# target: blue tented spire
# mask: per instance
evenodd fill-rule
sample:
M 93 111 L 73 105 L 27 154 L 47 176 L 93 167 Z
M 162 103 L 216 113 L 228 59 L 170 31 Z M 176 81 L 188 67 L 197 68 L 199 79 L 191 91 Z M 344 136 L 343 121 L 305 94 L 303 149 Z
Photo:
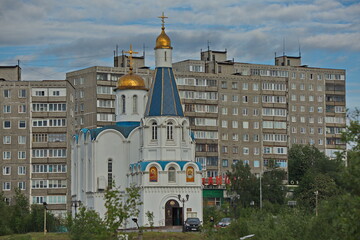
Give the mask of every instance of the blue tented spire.
M 157 67 L 155 71 L 155 77 L 151 88 L 145 112 L 145 116 L 184 116 L 177 87 L 174 75 L 171 67 Z

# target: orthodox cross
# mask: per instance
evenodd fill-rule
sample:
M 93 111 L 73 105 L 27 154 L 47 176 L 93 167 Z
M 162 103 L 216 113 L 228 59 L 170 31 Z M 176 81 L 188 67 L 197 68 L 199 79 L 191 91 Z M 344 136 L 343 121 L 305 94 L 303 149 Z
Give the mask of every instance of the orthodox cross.
M 134 52 L 132 49 L 132 44 L 130 44 L 130 50 L 125 52 L 126 53 L 130 54 L 129 55 L 129 64 L 130 66 L 129 69 L 131 73 L 133 69 L 133 60 L 132 55 L 134 54 L 138 54 L 138 52 Z
M 165 16 L 164 13 L 165 12 L 162 12 L 162 16 L 157 17 L 160 18 L 161 18 L 162 24 L 162 28 L 164 29 L 165 28 L 164 25 L 165 21 L 164 20 L 165 18 L 169 18 Z

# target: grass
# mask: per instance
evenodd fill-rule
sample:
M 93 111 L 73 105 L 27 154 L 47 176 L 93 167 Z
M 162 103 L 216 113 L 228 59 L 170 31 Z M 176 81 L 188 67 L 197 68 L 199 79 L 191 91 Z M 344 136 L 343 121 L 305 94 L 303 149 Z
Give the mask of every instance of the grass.
M 203 234 L 199 233 L 192 233 L 172 232 L 144 232 L 143 237 L 144 240 L 203 240 L 204 238 Z M 42 233 L 28 233 L 26 234 L 19 234 L 3 236 L 0 236 L 0 240 L 70 240 L 69 234 L 65 233 L 48 233 L 45 235 Z M 137 233 L 130 233 L 128 240 L 137 239 Z

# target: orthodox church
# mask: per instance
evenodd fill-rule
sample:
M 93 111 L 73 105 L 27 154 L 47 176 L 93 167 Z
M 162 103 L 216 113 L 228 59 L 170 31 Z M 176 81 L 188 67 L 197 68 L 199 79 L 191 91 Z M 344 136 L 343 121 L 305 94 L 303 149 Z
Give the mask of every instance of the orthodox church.
M 172 67 L 172 51 L 171 40 L 165 32 L 164 15 L 162 15 L 162 31 L 156 40 L 155 53 L 155 73 L 151 87 L 147 89 L 143 79 L 132 71 L 132 48 L 128 51 L 130 60 L 130 68 L 129 73 L 119 78 L 115 92 L 116 98 L 115 103 L 116 125 L 93 129 L 82 129 L 78 135 L 74 136 L 72 146 L 72 201 L 81 201 L 82 205 L 95 210 L 103 217 L 106 211 L 104 204 L 104 191 L 114 180 L 117 187 L 124 191 L 126 187 L 135 184 L 141 188 L 140 193 L 142 204 L 139 208 L 138 225 L 143 226 L 149 225 L 146 213 L 151 211 L 154 215 L 154 226 L 166 226 L 181 225 L 186 218 L 193 217 L 203 218 L 201 165 L 195 162 L 195 142 L 191 136 L 188 119 L 184 115 Z M 126 227 L 133 227 L 134 223 L 128 221 Z

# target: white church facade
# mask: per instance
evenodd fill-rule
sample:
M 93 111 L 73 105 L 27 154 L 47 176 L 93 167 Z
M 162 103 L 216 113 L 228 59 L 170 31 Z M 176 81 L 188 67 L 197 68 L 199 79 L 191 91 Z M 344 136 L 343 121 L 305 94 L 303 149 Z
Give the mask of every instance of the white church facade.
M 115 90 L 116 96 L 115 104 L 116 125 L 93 129 L 82 129 L 78 135 L 74 136 L 72 146 L 72 201 L 81 201 L 83 206 L 95 210 L 103 217 L 106 211 L 104 204 L 104 194 L 107 187 L 113 182 L 122 190 L 134 183 L 140 187 L 140 199 L 143 203 L 139 208 L 138 225 L 143 226 L 150 225 L 146 216 L 147 211 L 154 213 L 154 226 L 167 226 L 180 225 L 188 217 L 196 217 L 203 220 L 202 177 L 201 165 L 195 162 L 195 142 L 191 136 L 189 120 L 184 116 L 176 83 L 172 68 L 172 50 L 170 38 L 166 34 L 163 20 L 162 30 L 156 41 L 155 51 L 156 65 L 154 80 L 150 89 L 146 88 L 143 79 L 132 72 L 132 66 L 130 72 L 119 79 Z M 179 198 L 179 194 L 182 199 L 187 199 L 183 210 L 183 203 Z M 129 220 L 127 227 L 134 227 L 133 223 Z M 133 52 L 130 47 L 130 61 Z

